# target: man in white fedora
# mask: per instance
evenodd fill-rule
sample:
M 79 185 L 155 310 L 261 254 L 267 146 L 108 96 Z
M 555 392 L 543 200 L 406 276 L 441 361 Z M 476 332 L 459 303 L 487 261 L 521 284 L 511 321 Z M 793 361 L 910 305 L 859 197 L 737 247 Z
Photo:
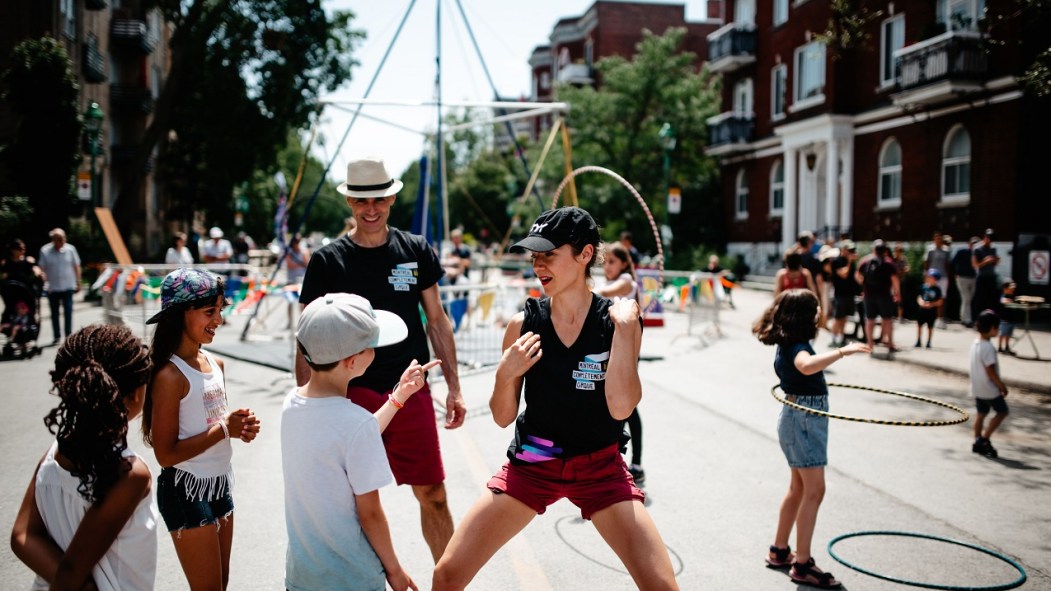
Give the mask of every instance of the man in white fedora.
M 346 196 L 356 226 L 348 233 L 317 250 L 310 259 L 299 296 L 302 307 L 327 293 L 342 292 L 357 294 L 367 298 L 375 309 L 396 313 L 408 326 L 408 336 L 403 342 L 375 349 L 375 359 L 363 375 L 348 383 L 347 397 L 372 413 L 385 403 L 404 369 L 415 360 L 424 365 L 429 360 L 428 337 L 441 366 L 448 390 L 445 429 L 456 429 L 464 423 L 466 410 L 460 389 L 452 324 L 442 309 L 437 284 L 445 273 L 435 252 L 423 238 L 387 225 L 391 208 L 403 184 L 390 176 L 380 158 L 368 157 L 349 162 L 346 180 L 336 190 Z M 406 403 L 382 435 L 388 459 L 397 483 L 410 485 L 420 505 L 423 535 L 437 563 L 454 531 L 444 485 L 445 476 L 429 386 L 425 386 Z M 296 381 L 302 386 L 309 377 L 309 369 L 301 355 L 296 353 Z M 421 306 L 428 322 L 425 330 L 418 311 Z

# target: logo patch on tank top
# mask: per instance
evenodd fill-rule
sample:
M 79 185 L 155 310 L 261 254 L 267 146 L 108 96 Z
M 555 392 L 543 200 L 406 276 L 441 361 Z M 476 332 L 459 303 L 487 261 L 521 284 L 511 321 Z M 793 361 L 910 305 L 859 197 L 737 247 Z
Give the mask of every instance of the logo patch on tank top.
M 581 390 L 596 390 L 596 382 L 605 381 L 606 370 L 608 366 L 609 352 L 585 355 L 584 361 L 578 362 L 578 369 L 572 373 L 573 380 L 576 380 L 576 389 Z
M 416 285 L 419 272 L 417 262 L 408 262 L 399 264 L 391 270 L 391 274 L 388 278 L 388 281 L 392 286 L 395 291 L 410 291 L 412 285 Z
M 203 403 L 206 415 L 206 425 L 211 425 L 224 420 L 227 409 L 227 402 L 225 392 L 221 385 L 216 384 L 205 389 L 202 394 Z

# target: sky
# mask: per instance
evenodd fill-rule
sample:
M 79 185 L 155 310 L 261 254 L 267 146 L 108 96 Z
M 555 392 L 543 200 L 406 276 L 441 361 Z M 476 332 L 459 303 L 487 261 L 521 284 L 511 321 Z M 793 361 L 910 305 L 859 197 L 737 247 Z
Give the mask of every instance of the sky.
M 389 46 L 390 53 L 374 84 L 369 100 L 429 102 L 435 100 L 436 52 L 438 1 L 442 26 L 442 101 L 490 101 L 494 97 L 455 0 L 359 0 L 325 0 L 324 6 L 327 11 L 349 10 L 356 15 L 351 27 L 366 32 L 367 37 L 354 54 L 360 65 L 352 71 L 352 81 L 336 92 L 322 98 L 337 100 L 362 99 Z M 595 0 L 460 0 L 497 91 L 505 99 L 531 96 L 531 72 L 528 59 L 535 46 L 547 44 L 552 27 L 562 18 L 582 16 Z M 337 181 L 344 180 L 348 160 L 374 154 L 384 159 L 391 174 L 397 178 L 410 163 L 420 158 L 424 144 L 423 131 L 432 131 L 437 125 L 436 107 L 418 107 L 365 105 L 337 155 L 336 148 L 350 123 L 355 104 L 326 107 L 320 131 L 326 142 L 312 150 L 323 163 L 333 162 L 329 177 Z M 702 0 L 679 1 L 687 4 L 687 19 L 700 21 L 704 17 Z M 398 26 L 408 11 L 408 17 L 396 43 L 390 45 Z M 373 117 L 396 123 L 398 127 L 366 118 Z M 655 3 L 651 0 L 635 0 L 644 3 Z

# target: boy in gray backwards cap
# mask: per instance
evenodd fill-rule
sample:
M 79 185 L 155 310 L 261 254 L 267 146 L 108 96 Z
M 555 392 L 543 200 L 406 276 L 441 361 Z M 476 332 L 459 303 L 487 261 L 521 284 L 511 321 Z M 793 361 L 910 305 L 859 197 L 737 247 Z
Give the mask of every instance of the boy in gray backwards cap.
M 374 415 L 345 398 L 347 382 L 364 373 L 375 357 L 374 348 L 394 344 L 407 338 L 407 326 L 396 314 L 374 309 L 364 297 L 345 293 L 332 293 L 319 297 L 306 306 L 298 322 L 296 334 L 299 350 L 310 367 L 309 382 L 288 392 L 282 411 L 281 440 L 288 544 L 285 585 L 289 589 L 320 589 L 383 588 L 388 584 L 397 591 L 418 588 L 397 560 L 378 490 L 394 481 L 380 434 L 408 399 L 425 384 L 425 372 L 440 363 L 439 359 L 422 366 L 413 359 L 384 404 Z

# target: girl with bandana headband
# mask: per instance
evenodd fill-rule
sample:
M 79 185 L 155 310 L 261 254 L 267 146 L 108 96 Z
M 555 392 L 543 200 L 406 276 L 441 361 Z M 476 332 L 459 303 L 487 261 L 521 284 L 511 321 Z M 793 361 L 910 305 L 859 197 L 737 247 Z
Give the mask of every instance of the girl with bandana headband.
M 162 468 L 157 487 L 158 506 L 175 545 L 176 551 L 191 589 L 227 588 L 234 521 L 231 491 L 233 480 L 231 438 L 251 442 L 259 432 L 260 422 L 249 409 L 228 410 L 223 363 L 201 347 L 213 341 L 216 329 L 222 324 L 222 310 L 226 305 L 224 280 L 219 276 L 197 269 L 181 268 L 166 276 L 161 287 L 161 310 L 146 322 L 157 324 L 150 349 L 153 369 L 144 404 L 142 428 L 145 442 L 153 447 L 158 462 Z

